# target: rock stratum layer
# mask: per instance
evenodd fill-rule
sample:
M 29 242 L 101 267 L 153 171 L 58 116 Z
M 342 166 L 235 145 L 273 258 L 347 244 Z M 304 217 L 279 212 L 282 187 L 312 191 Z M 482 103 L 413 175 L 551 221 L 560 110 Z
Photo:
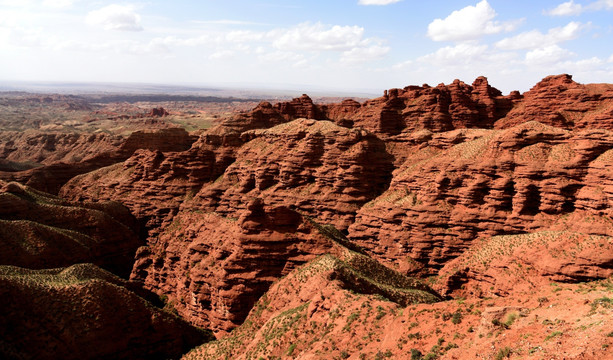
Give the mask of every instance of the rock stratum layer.
M 9 153 L 8 158 L 19 159 L 21 166 L 39 162 L 44 166 L 23 171 L 0 171 L 0 179 L 7 181 L 17 181 L 28 185 L 36 189 L 50 193 L 57 194 L 62 186 L 72 177 L 127 160 L 137 149 L 144 149 L 162 151 L 179 151 L 188 149 L 195 140 L 185 130 L 178 128 L 170 128 L 154 131 L 136 131 L 123 141 L 103 135 L 46 134 L 25 135 L 16 139 L 8 140 L 4 145 L 4 151 Z M 16 168 L 13 161 L 3 168 L 9 170 Z M 11 148 L 6 149 L 9 143 Z M 17 170 L 22 170 L 17 166 Z
M 613 144 L 613 133 L 607 130 L 584 130 L 572 132 L 534 122 L 527 122 L 507 129 L 484 132 L 481 137 L 443 150 L 426 142 L 394 172 L 394 177 L 387 191 L 360 209 L 355 222 L 349 230 L 350 238 L 379 256 L 383 260 L 396 262 L 403 270 L 410 270 L 415 260 L 431 268 L 437 268 L 466 250 L 472 240 L 480 236 L 524 233 L 548 229 L 559 217 L 575 213 L 583 214 L 575 218 L 611 217 L 613 199 L 610 164 Z M 611 228 L 582 226 L 580 230 L 590 234 L 610 235 Z M 410 261 L 405 261 L 408 254 Z
M 246 210 L 240 211 L 238 219 L 230 219 L 217 214 L 186 211 L 180 213 L 155 244 L 139 249 L 132 279 L 143 281 L 146 287 L 167 297 L 182 316 L 197 325 L 208 327 L 221 334 L 230 330 L 243 322 L 252 306 L 269 288 L 274 281 L 293 272 L 297 267 L 321 255 L 330 254 L 342 259 L 356 268 L 360 267 L 361 279 L 355 279 L 348 271 L 344 273 L 348 284 L 353 280 L 352 286 L 362 285 L 367 293 L 378 293 L 403 304 L 421 301 L 434 301 L 438 299 L 434 292 L 418 281 L 409 279 L 394 271 L 386 268 L 364 255 L 337 230 L 330 226 L 322 226 L 302 215 L 285 207 L 266 205 L 258 198 L 249 204 Z M 377 287 L 378 282 L 386 284 L 391 278 L 397 283 L 395 288 Z M 373 280 L 362 279 L 366 275 Z

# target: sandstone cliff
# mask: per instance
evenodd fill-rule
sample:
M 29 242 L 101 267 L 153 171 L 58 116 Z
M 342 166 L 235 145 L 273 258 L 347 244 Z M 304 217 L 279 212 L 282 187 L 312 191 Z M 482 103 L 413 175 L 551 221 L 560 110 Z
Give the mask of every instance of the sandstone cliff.
M 249 204 L 246 210 L 238 212 L 239 219 L 226 218 L 217 214 L 186 211 L 180 213 L 155 244 L 139 250 L 132 278 L 144 282 L 147 288 L 167 297 L 182 316 L 194 324 L 210 328 L 221 335 L 242 323 L 253 306 L 275 281 L 291 273 L 299 266 L 321 255 L 330 254 L 342 259 L 363 273 L 368 271 L 368 277 L 384 284 L 394 278 L 397 287 L 410 288 L 408 292 L 376 287 L 367 281 L 352 278 L 350 273 L 341 271 L 348 286 L 355 288 L 362 286 L 362 292 L 380 294 L 403 304 L 424 301 L 436 301 L 439 297 L 425 285 L 416 280 L 412 280 L 386 268 L 364 255 L 337 230 L 330 226 L 322 226 L 301 214 L 283 207 L 266 205 L 257 198 Z
M 154 131 L 136 131 L 123 141 L 116 140 L 113 146 L 103 145 L 108 141 L 107 137 L 90 135 L 84 139 L 84 135 L 74 138 L 64 135 L 48 135 L 32 139 L 34 151 L 20 150 L 16 153 L 22 154 L 21 160 L 28 159 L 32 161 L 44 161 L 45 166 L 23 171 L 11 172 L 0 172 L 0 179 L 7 181 L 17 181 L 28 185 L 36 189 L 53 194 L 57 194 L 62 186 L 73 177 L 126 160 L 138 149 L 146 149 L 162 151 L 179 151 L 188 149 L 196 139 L 189 135 L 185 130 L 178 128 L 170 128 Z M 80 141 L 76 142 L 69 142 L 60 146 L 55 141 L 59 139 L 66 140 L 66 138 Z M 50 156 L 49 160 L 45 160 L 47 155 L 43 150 L 55 152 L 59 148 L 56 155 Z M 17 143 L 19 149 L 23 148 Z
M 546 229 L 561 216 L 578 212 L 590 217 L 611 216 L 613 199 L 608 179 L 611 171 L 604 169 L 602 162 L 607 161 L 613 142 L 613 133 L 606 130 L 586 130 L 572 132 L 534 122 L 527 122 L 508 129 L 483 132 L 481 137 L 444 149 L 425 143 L 396 170 L 389 189 L 359 210 L 355 223 L 349 229 L 349 237 L 379 256 L 382 260 L 395 262 L 397 266 L 406 271 L 425 265 L 431 268 L 438 268 L 467 249 L 472 240 L 480 236 L 524 233 Z M 581 231 L 598 234 L 606 230 L 583 227 Z

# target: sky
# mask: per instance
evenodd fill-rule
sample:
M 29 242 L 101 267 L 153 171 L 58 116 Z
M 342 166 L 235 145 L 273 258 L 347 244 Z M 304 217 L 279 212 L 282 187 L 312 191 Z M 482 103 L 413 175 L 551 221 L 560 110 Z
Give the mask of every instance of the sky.
M 322 89 L 345 91 L 374 91 L 410 85 L 449 83 L 457 78 L 469 84 L 481 74 L 505 94 L 512 90 L 526 91 L 547 75 L 569 73 L 580 83 L 604 82 L 613 83 L 613 0 L 540 0 L 474 0 L 432 1 L 416 0 L 329 0 L 303 1 L 289 0 L 109 1 L 87 0 L 0 0 L 0 81 L 108 82 L 182 85 Z

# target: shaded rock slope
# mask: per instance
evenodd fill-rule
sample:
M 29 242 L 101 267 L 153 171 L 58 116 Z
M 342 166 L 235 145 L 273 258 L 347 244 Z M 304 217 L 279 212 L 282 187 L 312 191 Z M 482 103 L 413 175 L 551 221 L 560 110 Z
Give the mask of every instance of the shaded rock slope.
M 91 264 L 81 264 L 64 268 L 41 270 L 31 270 L 5 265 L 0 266 L 0 358 L 9 359 L 158 359 L 177 358 L 189 349 L 210 339 L 210 333 L 191 326 L 176 316 L 157 308 L 127 289 L 126 282 Z
M 4 183 L 0 181 L 0 264 L 37 269 L 63 267 L 82 262 L 91 262 L 117 274 L 127 277 L 132 267 L 134 255 L 141 242 L 138 235 L 138 228 L 136 220 L 124 206 L 118 203 L 110 202 L 84 203 L 72 203 L 16 183 Z

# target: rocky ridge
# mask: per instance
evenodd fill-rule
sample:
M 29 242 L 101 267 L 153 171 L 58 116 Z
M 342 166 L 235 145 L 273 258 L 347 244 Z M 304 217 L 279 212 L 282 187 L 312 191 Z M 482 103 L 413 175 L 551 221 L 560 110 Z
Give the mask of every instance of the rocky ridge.
M 238 212 L 238 219 L 223 217 L 218 214 L 184 211 L 179 214 L 155 244 L 140 249 L 131 278 L 143 282 L 147 288 L 168 298 L 180 314 L 194 324 L 210 328 L 221 335 L 242 323 L 255 302 L 263 295 L 276 280 L 291 273 L 299 266 L 321 255 L 331 254 L 351 264 L 368 269 L 370 277 L 384 277 L 395 278 L 405 288 L 416 289 L 406 294 L 383 289 L 376 290 L 372 285 L 365 285 L 371 293 L 374 291 L 404 304 L 427 299 L 432 302 L 438 298 L 428 287 L 384 267 L 364 255 L 337 230 L 330 226 L 322 226 L 305 216 L 281 206 L 265 205 L 262 200 L 256 199 L 251 202 L 245 210 Z
M 133 258 L 138 247 L 142 245 L 136 220 L 125 207 L 118 203 L 110 202 L 82 203 L 72 203 L 13 182 L 7 183 L 0 182 L 0 264 L 35 269 L 63 267 L 82 262 L 92 262 L 101 267 L 127 278 L 133 265 Z
M 157 308 L 128 289 L 130 285 L 125 281 L 91 264 L 80 264 L 64 268 L 40 270 L 31 270 L 5 265 L 0 266 L 0 357 L 8 359 L 72 359 L 95 358 L 134 359 L 142 358 L 157 359 L 176 358 L 194 346 L 210 340 L 211 334 L 191 326 L 173 314 Z
M 511 128 L 486 132 L 479 138 L 442 149 L 424 142 L 418 152 L 403 163 L 394 173 L 393 179 L 387 191 L 360 209 L 349 231 L 350 238 L 379 256 L 383 260 L 395 262 L 401 269 L 408 271 L 420 263 L 434 270 L 465 251 L 472 240 L 480 236 L 522 233 L 545 230 L 561 216 L 576 212 L 588 216 L 611 216 L 612 197 L 608 179 L 610 174 L 601 164 L 608 159 L 613 143 L 613 133 L 607 130 L 585 130 L 572 132 L 534 122 L 527 122 Z M 608 234 L 610 230 L 595 227 L 580 229 L 590 234 Z
M 107 137 L 91 135 L 87 138 L 77 137 L 80 143 L 69 142 L 60 147 L 55 141 L 59 139 L 67 140 L 65 135 L 43 135 L 33 139 L 33 151 L 27 151 L 27 147 L 23 150 L 21 160 L 39 161 L 41 156 L 45 159 L 46 153 L 40 147 L 39 140 L 44 139 L 43 148 L 47 147 L 48 151 L 59 148 L 64 149 L 59 151 L 58 160 L 53 157 L 45 161 L 46 165 L 28 170 L 15 172 L 0 172 L 0 179 L 7 181 L 17 181 L 28 185 L 36 189 L 57 195 L 62 185 L 75 176 L 117 163 L 125 161 L 138 149 L 147 149 L 161 151 L 179 151 L 188 149 L 195 140 L 185 130 L 178 128 L 169 128 L 153 131 L 137 131 L 133 133 L 124 141 L 112 146 L 104 146 L 99 144 L 108 142 Z M 21 149 L 20 143 L 14 143 L 10 146 L 16 146 Z M 85 143 L 84 148 L 78 146 L 81 142 Z

